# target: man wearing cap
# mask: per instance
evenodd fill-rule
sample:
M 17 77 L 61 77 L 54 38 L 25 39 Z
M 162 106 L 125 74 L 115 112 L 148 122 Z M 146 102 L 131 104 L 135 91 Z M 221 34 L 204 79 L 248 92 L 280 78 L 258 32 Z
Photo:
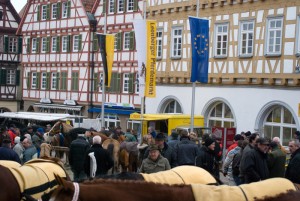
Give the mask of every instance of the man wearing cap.
M 43 134 L 44 136 L 44 129 L 40 127 L 40 128 L 37 129 L 36 133 L 32 136 L 32 140 L 33 144 L 36 148 L 37 149 L 38 157 L 40 157 L 40 152 L 41 148 L 40 147 L 41 145 L 44 141 Z
M 242 157 L 243 163 L 243 167 L 242 165 L 241 170 L 243 174 L 245 183 L 250 183 L 259 181 L 264 180 L 269 178 L 269 171 L 267 161 L 267 159 L 269 148 L 270 143 L 268 139 L 264 138 L 261 137 L 256 140 L 256 144 L 254 148 L 251 150 L 243 154 L 243 159 Z
M 149 146 L 149 156 L 145 159 L 143 161 L 140 170 L 141 173 L 148 173 L 146 174 L 154 173 L 171 169 L 170 165 L 167 159 L 162 156 L 161 157 L 160 151 L 158 145 L 154 144 L 153 144 Z
M 291 153 L 291 158 L 288 165 L 285 175 L 286 178 L 295 183 L 300 183 L 300 176 L 299 172 L 300 168 L 300 144 L 299 140 L 293 140 L 289 142 L 289 149 Z
M 11 141 L 8 139 L 4 139 L 2 143 L 2 147 L 0 147 L 0 160 L 9 160 L 17 162 L 21 164 L 21 161 L 19 157 L 16 152 L 14 152 L 11 148 Z

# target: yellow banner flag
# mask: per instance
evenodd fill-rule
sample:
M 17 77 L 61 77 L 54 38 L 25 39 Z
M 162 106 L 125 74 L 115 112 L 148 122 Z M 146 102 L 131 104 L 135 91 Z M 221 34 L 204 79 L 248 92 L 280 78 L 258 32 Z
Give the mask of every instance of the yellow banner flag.
M 148 20 L 146 21 L 147 33 L 147 43 L 146 48 L 147 52 L 146 57 L 146 75 L 145 92 L 145 96 L 148 97 L 156 97 L 156 29 L 157 25 L 156 21 L 152 20 Z

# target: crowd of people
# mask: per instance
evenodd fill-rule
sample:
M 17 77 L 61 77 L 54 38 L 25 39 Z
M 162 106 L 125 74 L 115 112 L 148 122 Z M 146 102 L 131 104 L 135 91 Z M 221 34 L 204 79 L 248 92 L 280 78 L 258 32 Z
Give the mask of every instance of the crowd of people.
M 206 170 L 216 178 L 220 179 L 220 171 L 230 181 L 230 185 L 237 185 L 259 181 L 275 177 L 284 177 L 296 183 L 300 183 L 300 176 L 299 172 L 300 166 L 300 132 L 296 131 L 294 137 L 289 143 L 288 150 L 281 145 L 279 137 L 274 137 L 273 140 L 262 137 L 257 133 L 243 132 L 234 136 L 234 143 L 228 148 L 226 153 L 223 152 L 221 137 L 215 134 L 203 134 L 201 141 L 196 133 L 184 131 L 179 135 L 174 130 L 169 137 L 161 133 L 157 133 L 153 127 L 148 127 L 148 132 L 138 143 L 137 133 L 131 129 L 127 129 L 125 134 L 119 126 L 107 133 L 104 127 L 101 131 L 111 138 L 123 142 L 131 143 L 138 152 L 138 172 L 143 173 L 153 173 L 168 170 L 177 166 L 186 165 L 198 166 Z M 86 179 L 108 174 L 108 172 L 114 165 L 114 161 L 108 150 L 102 148 L 102 138 L 98 135 L 89 140 L 83 135 L 78 135 L 76 139 L 71 142 L 68 158 L 73 174 L 74 181 L 81 181 Z M 45 142 L 43 136 L 45 132 L 44 128 L 40 127 L 34 132 L 32 127 L 28 126 L 23 133 L 13 125 L 8 128 L 0 127 L 0 140 L 1 144 L 0 151 L 0 160 L 11 160 L 22 164 L 34 158 L 40 157 L 41 151 L 41 144 Z M 288 165 L 286 167 L 287 155 L 288 151 L 291 155 Z M 47 125 L 46 131 L 50 131 L 51 125 Z

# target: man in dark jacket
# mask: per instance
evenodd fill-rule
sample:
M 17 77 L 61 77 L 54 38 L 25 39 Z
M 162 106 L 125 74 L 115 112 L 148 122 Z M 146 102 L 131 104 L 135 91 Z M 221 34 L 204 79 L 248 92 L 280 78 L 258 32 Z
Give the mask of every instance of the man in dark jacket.
M 2 147 L 0 147 L 0 160 L 9 160 L 17 162 L 21 164 L 21 161 L 19 157 L 15 151 L 11 149 L 11 143 L 10 139 L 4 139 L 2 143 Z
M 286 178 L 295 183 L 300 183 L 300 176 L 299 172 L 300 168 L 300 144 L 299 140 L 293 140 L 289 142 L 289 149 L 291 153 L 291 158 L 288 165 L 285 176 Z
M 101 137 L 99 136 L 94 136 L 93 139 L 93 143 L 92 147 L 88 150 L 85 156 L 84 170 L 88 177 L 94 178 L 93 177 L 107 174 L 108 170 L 113 167 L 113 160 L 110 155 L 108 151 L 104 149 L 103 148 L 101 144 Z
M 74 181 L 77 182 L 86 179 L 86 175 L 84 171 L 84 167 L 85 155 L 87 151 L 90 147 L 90 145 L 83 136 L 79 136 L 75 139 L 77 140 L 72 141 L 72 142 L 70 146 L 69 157 L 69 161 L 74 177 Z
M 270 144 L 270 148 L 273 150 L 268 154 L 268 166 L 270 174 L 270 178 L 280 177 L 284 177 L 285 173 L 286 154 L 280 149 L 277 143 L 277 142 L 272 141 Z
M 246 183 L 256 182 L 262 180 L 268 179 L 269 177 L 269 172 L 267 162 L 267 154 L 269 149 L 270 141 L 265 138 L 258 138 L 256 141 L 256 145 L 254 148 L 247 152 L 243 154 L 243 159 L 242 159 L 244 162 L 242 168 L 241 166 L 241 170 L 244 176 L 245 182 Z

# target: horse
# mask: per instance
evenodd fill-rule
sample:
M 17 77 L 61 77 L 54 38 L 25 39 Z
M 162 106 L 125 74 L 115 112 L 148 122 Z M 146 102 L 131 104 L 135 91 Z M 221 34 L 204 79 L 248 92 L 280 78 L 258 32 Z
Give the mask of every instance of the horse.
M 183 184 L 178 184 L 172 185 L 141 181 L 108 180 L 100 179 L 78 183 L 66 181 L 58 176 L 56 176 L 59 186 L 51 195 L 50 201 L 63 201 L 78 200 L 82 201 L 115 200 L 119 200 L 121 195 L 122 201 L 154 201 L 152 200 L 162 201 L 166 200 L 171 201 L 204 201 L 219 200 L 242 201 L 240 200 L 254 201 L 259 199 L 263 199 L 270 195 L 277 196 L 282 193 L 286 193 L 290 191 L 296 191 L 297 189 L 295 185 L 300 186 L 299 184 L 294 184 L 288 180 L 283 178 L 274 178 L 249 184 L 245 184 L 238 186 L 230 186 L 224 185 L 218 186 L 214 186 L 202 184 L 191 184 L 187 185 Z
M 138 168 L 138 156 L 139 150 L 138 152 L 137 146 L 138 142 L 131 142 L 123 141 L 120 145 L 120 149 L 121 149 L 119 158 L 119 162 L 122 168 L 122 172 L 128 172 L 126 171 L 133 172 L 137 172 Z
M 100 132 L 92 131 L 86 131 L 85 134 L 85 136 L 89 138 L 92 137 L 96 136 L 97 135 L 101 137 L 102 141 L 103 142 L 109 138 L 110 137 L 107 137 L 104 133 Z
M 117 172 L 119 168 L 119 158 L 120 148 L 120 144 L 117 140 L 109 138 L 104 141 L 102 141 L 102 146 L 103 148 L 108 150 L 110 154 L 113 159 L 114 163 L 114 165 L 112 169 L 112 173 Z
M 58 175 L 63 178 L 70 180 L 70 178 L 64 169 L 59 159 L 53 158 L 45 157 L 45 159 L 34 159 L 29 161 L 22 166 L 18 163 L 12 161 L 8 161 L 0 160 L 0 173 L 1 183 L 0 194 L 1 200 L 18 201 L 25 198 L 30 200 L 39 199 L 45 194 L 51 192 L 49 191 L 54 190 L 57 185 L 54 174 Z

